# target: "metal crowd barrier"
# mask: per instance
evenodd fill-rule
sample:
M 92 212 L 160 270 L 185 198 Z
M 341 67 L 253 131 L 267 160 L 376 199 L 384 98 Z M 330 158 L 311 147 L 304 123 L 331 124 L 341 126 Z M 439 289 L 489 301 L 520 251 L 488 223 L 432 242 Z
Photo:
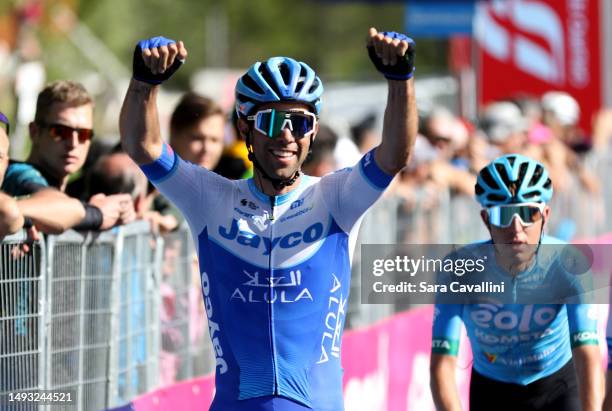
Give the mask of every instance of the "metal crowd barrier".
M 29 250 L 24 249 L 26 238 L 25 233 L 19 233 L 5 238 L 0 245 L 0 400 L 3 393 L 31 390 L 36 390 L 44 384 L 45 363 L 43 359 L 46 316 L 44 305 L 46 280 L 43 270 L 45 263 L 44 242 L 28 244 Z M 12 408 L 19 411 L 33 409 L 32 405 L 19 404 Z
M 74 402 L 37 407 L 11 404 L 11 409 L 98 410 L 124 404 L 136 396 L 151 390 L 158 385 L 160 333 L 159 308 L 160 270 L 163 251 L 163 240 L 151 236 L 148 223 L 141 222 L 102 233 L 79 233 L 70 231 L 58 236 L 49 236 L 46 241 L 28 242 L 24 232 L 6 238 L 1 242 L 0 284 L 0 397 L 6 407 L 9 393 L 32 391 L 69 392 Z M 26 243 L 30 250 L 23 250 Z

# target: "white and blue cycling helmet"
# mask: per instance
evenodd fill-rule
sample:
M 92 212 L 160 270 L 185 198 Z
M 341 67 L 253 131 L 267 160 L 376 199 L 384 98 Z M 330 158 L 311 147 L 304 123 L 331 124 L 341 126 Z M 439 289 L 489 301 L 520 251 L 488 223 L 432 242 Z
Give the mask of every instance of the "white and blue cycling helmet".
M 258 105 L 280 101 L 293 101 L 307 104 L 312 107 L 314 113 L 318 116 L 320 112 L 323 87 L 321 80 L 307 64 L 288 57 L 273 57 L 264 62 L 256 62 L 249 69 L 237 82 L 235 90 L 236 101 L 235 106 L 236 112 L 240 118 L 245 118 L 251 114 Z
M 479 172 L 475 188 L 476 199 L 484 208 L 498 205 L 533 202 L 538 203 L 548 203 L 552 197 L 553 191 L 552 183 L 544 165 L 537 161 L 520 154 L 509 154 L 496 158 Z

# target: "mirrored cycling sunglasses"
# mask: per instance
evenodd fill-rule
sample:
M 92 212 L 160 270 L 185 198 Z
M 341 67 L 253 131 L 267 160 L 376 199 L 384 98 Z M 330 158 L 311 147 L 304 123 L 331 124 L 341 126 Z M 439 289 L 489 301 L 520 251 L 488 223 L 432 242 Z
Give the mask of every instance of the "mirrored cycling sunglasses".
M 84 143 L 92 139 L 94 135 L 93 129 L 78 128 L 74 128 L 66 125 L 60 124 L 40 124 L 44 127 L 49 128 L 51 136 L 58 140 L 65 140 L 72 139 L 74 132 L 77 132 L 79 142 Z
M 295 138 L 309 137 L 315 130 L 317 120 L 315 114 L 307 111 L 284 111 L 272 109 L 257 111 L 254 115 L 246 117 L 249 121 L 254 121 L 254 128 L 261 133 L 271 138 L 279 136 L 284 129 L 287 127 Z
M 543 214 L 544 204 L 538 203 L 522 203 L 518 204 L 499 205 L 486 208 L 490 223 L 495 226 L 504 228 L 510 226 L 515 216 L 519 218 L 521 224 L 525 227 L 530 226 L 543 218 Z

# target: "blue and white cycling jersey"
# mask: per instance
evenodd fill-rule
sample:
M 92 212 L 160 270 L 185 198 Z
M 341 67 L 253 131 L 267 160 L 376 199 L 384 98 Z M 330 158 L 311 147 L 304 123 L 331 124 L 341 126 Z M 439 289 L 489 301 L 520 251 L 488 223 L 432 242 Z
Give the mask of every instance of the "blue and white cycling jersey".
M 491 379 L 504 382 L 525 385 L 554 373 L 566 364 L 572 357 L 571 348 L 587 344 L 598 344 L 597 333 L 597 311 L 595 306 L 588 304 L 492 304 L 435 304 L 432 338 L 432 353 L 438 354 L 457 355 L 461 331 L 461 324 L 465 325 L 472 348 L 474 369 L 479 373 Z M 518 274 L 512 282 L 515 287 L 529 289 L 535 278 L 544 283 L 563 279 L 558 266 L 549 254 L 550 258 L 538 259 L 534 265 L 525 272 Z M 478 247 L 479 250 L 491 253 L 487 258 L 494 262 L 494 247 Z M 551 237 L 544 236 L 542 244 L 563 244 Z M 490 273 L 492 278 L 503 276 L 510 279 L 510 275 L 499 269 L 499 273 Z
M 249 399 L 273 395 L 283 397 L 316 410 L 343 410 L 340 346 L 349 292 L 351 258 L 361 217 L 378 198 L 392 179 L 376 165 L 372 152 L 366 154 L 354 168 L 342 170 L 321 178 L 303 176 L 298 187 L 284 195 L 271 197 L 259 192 L 252 179 L 232 181 L 181 159 L 165 144 L 163 154 L 157 161 L 141 168 L 158 189 L 181 210 L 189 224 L 198 252 L 203 296 L 209 324 L 209 331 L 216 357 L 216 392 L 212 409 L 257 409 Z

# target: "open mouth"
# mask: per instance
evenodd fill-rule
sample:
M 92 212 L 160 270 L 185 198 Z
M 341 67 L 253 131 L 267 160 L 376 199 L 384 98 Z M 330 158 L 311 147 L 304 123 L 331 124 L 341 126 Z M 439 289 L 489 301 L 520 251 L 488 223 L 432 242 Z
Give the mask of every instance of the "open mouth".
M 295 156 L 296 154 L 294 151 L 281 149 L 272 149 L 268 151 L 275 157 L 279 159 L 289 159 Z

